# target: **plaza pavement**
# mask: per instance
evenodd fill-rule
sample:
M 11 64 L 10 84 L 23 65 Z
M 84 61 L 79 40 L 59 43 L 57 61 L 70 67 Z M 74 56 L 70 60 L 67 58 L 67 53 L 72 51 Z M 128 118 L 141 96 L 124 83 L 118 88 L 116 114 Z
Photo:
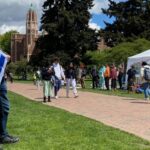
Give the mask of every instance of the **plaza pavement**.
M 105 124 L 134 134 L 150 141 L 150 102 L 146 102 L 143 100 L 138 100 L 130 98 L 121 97 L 115 96 L 110 96 L 99 94 L 87 92 L 79 92 L 79 97 L 77 98 L 73 98 L 73 95 L 71 91 L 70 94 L 71 98 L 66 98 L 65 95 L 65 90 L 62 89 L 59 94 L 59 99 L 55 100 L 56 99 L 52 99 L 52 102 L 48 103 L 45 104 L 51 106 L 52 106 L 66 110 L 73 113 L 88 117 L 101 122 Z M 15 83 L 11 84 L 9 83 L 7 88 L 11 91 L 24 96 L 30 99 L 41 102 L 42 104 L 42 89 L 38 90 L 37 87 L 31 84 L 27 84 Z

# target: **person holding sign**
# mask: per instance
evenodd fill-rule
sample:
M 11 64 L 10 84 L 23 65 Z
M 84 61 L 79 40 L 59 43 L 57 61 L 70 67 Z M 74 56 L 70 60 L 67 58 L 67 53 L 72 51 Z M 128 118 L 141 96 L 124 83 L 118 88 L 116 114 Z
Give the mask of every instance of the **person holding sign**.
M 9 135 L 6 129 L 7 127 L 7 121 L 9 113 L 9 101 L 7 97 L 7 91 L 6 80 L 4 76 L 6 75 L 4 75 L 5 73 L 5 69 L 7 64 L 10 60 L 10 56 L 4 53 L 0 50 L 0 144 L 13 143 L 18 142 L 19 140 L 19 138 L 11 136 L 12 135 Z

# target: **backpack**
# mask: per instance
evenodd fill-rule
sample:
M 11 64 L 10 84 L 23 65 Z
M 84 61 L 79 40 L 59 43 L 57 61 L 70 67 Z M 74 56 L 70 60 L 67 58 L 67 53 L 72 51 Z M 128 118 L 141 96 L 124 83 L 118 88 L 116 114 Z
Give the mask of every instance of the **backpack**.
M 144 78 L 146 81 L 150 81 L 150 68 L 145 68 L 144 71 Z

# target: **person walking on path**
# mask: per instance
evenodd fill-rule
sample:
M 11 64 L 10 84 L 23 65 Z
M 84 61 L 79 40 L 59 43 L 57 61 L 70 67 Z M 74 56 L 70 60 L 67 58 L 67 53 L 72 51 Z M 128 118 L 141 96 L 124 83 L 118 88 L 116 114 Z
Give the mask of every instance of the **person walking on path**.
M 39 67 L 38 70 L 36 72 L 36 85 L 38 89 L 39 90 L 40 90 L 41 80 L 41 71 Z
M 81 77 L 80 81 L 82 89 L 83 88 L 85 88 L 85 83 L 86 71 L 84 66 L 82 64 L 81 69 Z
M 69 98 L 69 94 L 70 84 L 72 85 L 73 93 L 74 94 L 74 98 L 77 98 L 78 96 L 76 85 L 76 71 L 73 64 L 71 62 L 70 64 L 66 70 L 65 72 L 66 80 L 66 94 L 67 98 Z
M 143 85 L 144 92 L 145 100 L 149 100 L 150 92 L 150 67 L 146 62 L 142 62 L 142 66 L 144 69 L 142 75 L 142 77 L 145 81 Z
M 53 76 L 53 72 L 52 68 L 43 68 L 42 73 L 43 87 L 43 102 L 45 103 L 47 98 L 48 98 L 48 102 L 51 102 L 51 98 L 53 94 L 52 95 L 53 84 L 54 82 L 52 76 Z
M 63 69 L 59 62 L 59 60 L 60 59 L 56 58 L 54 60 L 53 66 L 52 66 L 54 70 L 55 78 L 55 84 L 54 89 L 55 99 L 58 99 L 58 93 L 61 87 L 61 80 L 65 80 L 64 70 Z
M 110 73 L 110 68 L 108 64 L 106 66 L 105 74 L 104 72 L 105 81 L 106 89 L 109 90 L 110 88 L 109 87 Z
M 3 76 L 0 84 L 0 144 L 13 143 L 18 142 L 19 140 L 19 138 L 18 137 L 14 137 L 8 134 L 7 129 L 7 122 L 9 113 L 10 105 L 9 100 L 7 96 L 7 88 L 5 76 Z M 3 63 L 3 59 L 4 61 L 3 57 L 0 57 L 1 66 Z M 7 62 L 11 61 L 10 60 L 10 56 L 8 55 L 7 55 L 6 56 L 8 60 Z
M 99 70 L 99 85 L 100 89 L 105 89 L 105 81 L 104 74 L 106 70 L 106 67 L 103 65 L 102 65 Z
M 36 73 L 34 73 L 33 76 L 33 84 L 36 85 Z

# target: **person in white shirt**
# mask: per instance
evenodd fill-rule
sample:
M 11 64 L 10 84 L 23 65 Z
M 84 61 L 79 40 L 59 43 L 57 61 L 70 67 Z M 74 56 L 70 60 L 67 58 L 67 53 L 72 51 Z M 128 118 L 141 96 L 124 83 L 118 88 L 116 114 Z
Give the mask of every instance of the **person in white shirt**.
M 53 67 L 55 75 L 55 83 L 54 92 L 56 100 L 58 97 L 58 91 L 60 90 L 61 86 L 61 80 L 65 80 L 65 77 L 64 72 L 62 67 L 59 63 L 59 58 L 55 58 L 54 60 Z

